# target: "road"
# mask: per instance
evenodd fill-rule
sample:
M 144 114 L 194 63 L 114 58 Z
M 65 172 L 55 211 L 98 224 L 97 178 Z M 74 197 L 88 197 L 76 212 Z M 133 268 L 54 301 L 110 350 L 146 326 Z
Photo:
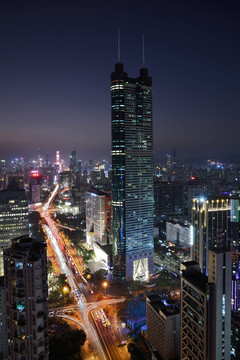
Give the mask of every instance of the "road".
M 108 357 L 111 359 L 122 360 L 129 360 L 129 353 L 128 353 L 126 345 L 122 346 L 122 339 L 119 332 L 115 327 L 115 324 L 114 324 L 106 325 L 108 324 L 102 322 L 101 318 L 99 316 L 100 311 L 96 309 L 91 312 L 91 313 L 96 326 L 98 329 L 98 333 L 101 334 L 101 337 L 104 344 L 107 349 L 108 353 Z
M 60 236 L 57 228 L 54 223 L 54 222 L 49 213 L 49 207 L 58 191 L 58 185 L 57 185 L 42 208 L 39 210 L 42 217 L 45 221 L 44 227 L 48 238 L 55 253 L 62 273 L 66 274 L 70 285 L 74 295 L 79 292 L 84 300 L 80 302 L 78 297 L 76 300 L 80 303 L 74 308 L 77 309 L 82 319 L 82 323 L 87 333 L 90 346 L 95 360 L 123 360 L 128 358 L 123 357 L 123 350 L 116 346 L 121 343 L 121 338 L 117 339 L 117 334 L 114 334 L 114 331 L 106 328 L 102 329 L 100 324 L 97 324 L 91 317 L 91 313 L 94 309 L 116 303 L 123 302 L 125 298 L 115 299 L 108 299 L 98 302 L 90 300 L 95 299 L 95 296 L 90 294 L 86 284 L 83 284 L 80 277 L 82 273 L 82 267 L 80 270 L 78 263 L 76 267 L 75 261 L 77 260 L 75 256 L 70 258 L 70 261 L 68 255 L 71 251 L 68 243 L 67 245 L 68 253 L 66 253 L 66 244 L 63 244 L 63 240 Z M 80 271 L 72 271 L 73 266 Z M 99 334 L 102 334 L 101 339 L 99 338 Z M 106 352 L 104 351 L 103 344 L 105 348 Z M 92 302 L 87 302 L 88 299 Z

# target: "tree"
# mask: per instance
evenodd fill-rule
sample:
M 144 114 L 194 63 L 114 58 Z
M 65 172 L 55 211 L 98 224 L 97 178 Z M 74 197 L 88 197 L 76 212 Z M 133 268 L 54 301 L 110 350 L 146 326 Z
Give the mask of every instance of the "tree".
M 131 356 L 131 360 L 144 360 L 143 356 L 142 356 L 141 352 L 137 346 L 135 342 L 131 341 L 128 345 L 127 348 L 128 346 L 128 352 L 129 352 Z
M 48 274 L 52 274 L 53 272 L 53 268 L 51 260 L 48 260 L 47 263 L 47 270 Z
M 49 335 L 49 345 L 50 353 L 49 360 L 61 359 L 62 360 L 73 360 L 71 359 L 79 360 L 81 359 L 80 352 L 81 348 L 84 344 L 86 340 L 86 333 L 82 330 L 71 330 L 71 329 L 67 322 L 60 318 L 49 318 L 49 329 L 51 329 L 51 333 Z

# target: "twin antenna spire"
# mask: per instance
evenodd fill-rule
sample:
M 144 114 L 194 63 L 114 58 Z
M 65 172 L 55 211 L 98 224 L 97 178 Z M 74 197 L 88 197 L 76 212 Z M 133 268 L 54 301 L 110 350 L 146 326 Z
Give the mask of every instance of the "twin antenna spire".
M 120 63 L 120 28 L 118 28 L 118 63 Z
M 145 67 L 145 50 L 144 39 L 144 35 L 142 35 L 142 65 L 144 69 Z M 118 63 L 120 63 L 120 28 L 118 28 Z
M 143 68 L 145 68 L 145 54 L 144 39 L 144 33 L 142 36 L 142 49 L 143 63 Z

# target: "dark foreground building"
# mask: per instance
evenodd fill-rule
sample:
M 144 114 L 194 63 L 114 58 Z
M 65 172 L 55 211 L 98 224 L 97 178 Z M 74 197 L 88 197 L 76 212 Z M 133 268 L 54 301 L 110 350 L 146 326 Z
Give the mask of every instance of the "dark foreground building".
M 7 360 L 48 360 L 48 321 L 47 304 L 46 302 L 48 293 L 47 288 L 47 271 L 45 243 L 39 243 L 27 236 L 24 236 L 13 240 L 12 246 L 4 252 L 5 294 L 6 321 L 7 353 Z

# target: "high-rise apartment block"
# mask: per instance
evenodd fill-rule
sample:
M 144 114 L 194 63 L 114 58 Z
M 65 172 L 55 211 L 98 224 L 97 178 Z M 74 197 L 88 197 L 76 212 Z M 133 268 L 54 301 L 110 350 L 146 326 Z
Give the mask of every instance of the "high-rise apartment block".
M 4 252 L 5 290 L 6 323 L 7 341 L 7 360 L 48 360 L 48 337 L 47 306 L 46 302 L 47 298 L 47 265 L 45 244 L 37 242 L 27 236 L 14 239 L 12 246 Z
M 180 357 L 180 313 L 178 308 L 174 305 L 170 305 L 163 302 L 159 296 L 155 295 L 151 295 L 146 297 L 146 319 L 147 331 L 146 336 L 147 340 L 151 347 L 154 356 L 156 350 L 162 360 L 178 360 Z
M 232 310 L 231 319 L 231 332 L 232 336 L 231 343 L 231 351 L 232 359 L 240 359 L 240 343 L 239 339 L 240 335 L 240 313 L 238 310 L 237 312 L 233 311 Z
M 231 251 L 224 246 L 223 237 L 218 237 L 215 248 L 209 251 L 208 260 L 208 277 L 200 271 L 199 264 L 192 261 L 181 264 L 182 273 L 181 284 L 181 360 L 186 360 L 190 359 L 195 360 L 199 359 L 204 360 L 230 360 L 231 342 L 231 282 L 232 272 Z
M 2 190 L 0 193 L 0 275 L 2 276 L 4 272 L 3 265 L 3 250 L 11 246 L 11 240 L 19 236 L 28 235 L 29 231 L 29 223 L 28 218 L 29 214 L 28 209 L 28 200 L 26 194 L 24 190 Z
M 119 62 L 115 66 L 115 70 L 111 75 L 111 96 L 112 118 L 112 168 L 113 172 L 112 193 L 113 219 L 113 236 L 114 248 L 113 252 L 114 272 L 115 277 L 122 280 L 146 280 L 153 271 L 153 238 L 154 234 L 153 217 L 153 144 L 152 115 L 152 79 L 148 75 L 148 71 L 144 66 L 140 71 L 140 77 L 131 79 L 123 69 L 123 64 Z
M 214 285 L 213 290 L 213 306 L 211 310 L 212 322 L 211 346 L 213 350 L 211 360 L 230 360 L 231 342 L 231 286 L 232 272 L 231 249 L 225 249 L 223 243 L 219 242 L 214 250 L 209 251 L 208 280 L 208 282 Z
M 181 318 L 181 338 L 180 336 L 181 344 L 181 360 L 207 360 L 212 359 L 210 355 L 211 353 L 211 345 L 210 338 L 211 332 L 209 331 L 211 323 L 211 312 L 212 290 L 212 285 L 208 283 L 208 280 L 206 276 L 200 272 L 198 264 L 194 262 L 186 262 L 181 265 L 182 274 L 181 281 L 181 306 L 180 310 Z
M 7 339 L 6 336 L 6 317 L 5 298 L 4 278 L 4 276 L 1 276 L 0 279 L 0 353 L 3 357 L 5 360 L 6 356 Z M 0 357 L 1 359 L 1 355 Z

